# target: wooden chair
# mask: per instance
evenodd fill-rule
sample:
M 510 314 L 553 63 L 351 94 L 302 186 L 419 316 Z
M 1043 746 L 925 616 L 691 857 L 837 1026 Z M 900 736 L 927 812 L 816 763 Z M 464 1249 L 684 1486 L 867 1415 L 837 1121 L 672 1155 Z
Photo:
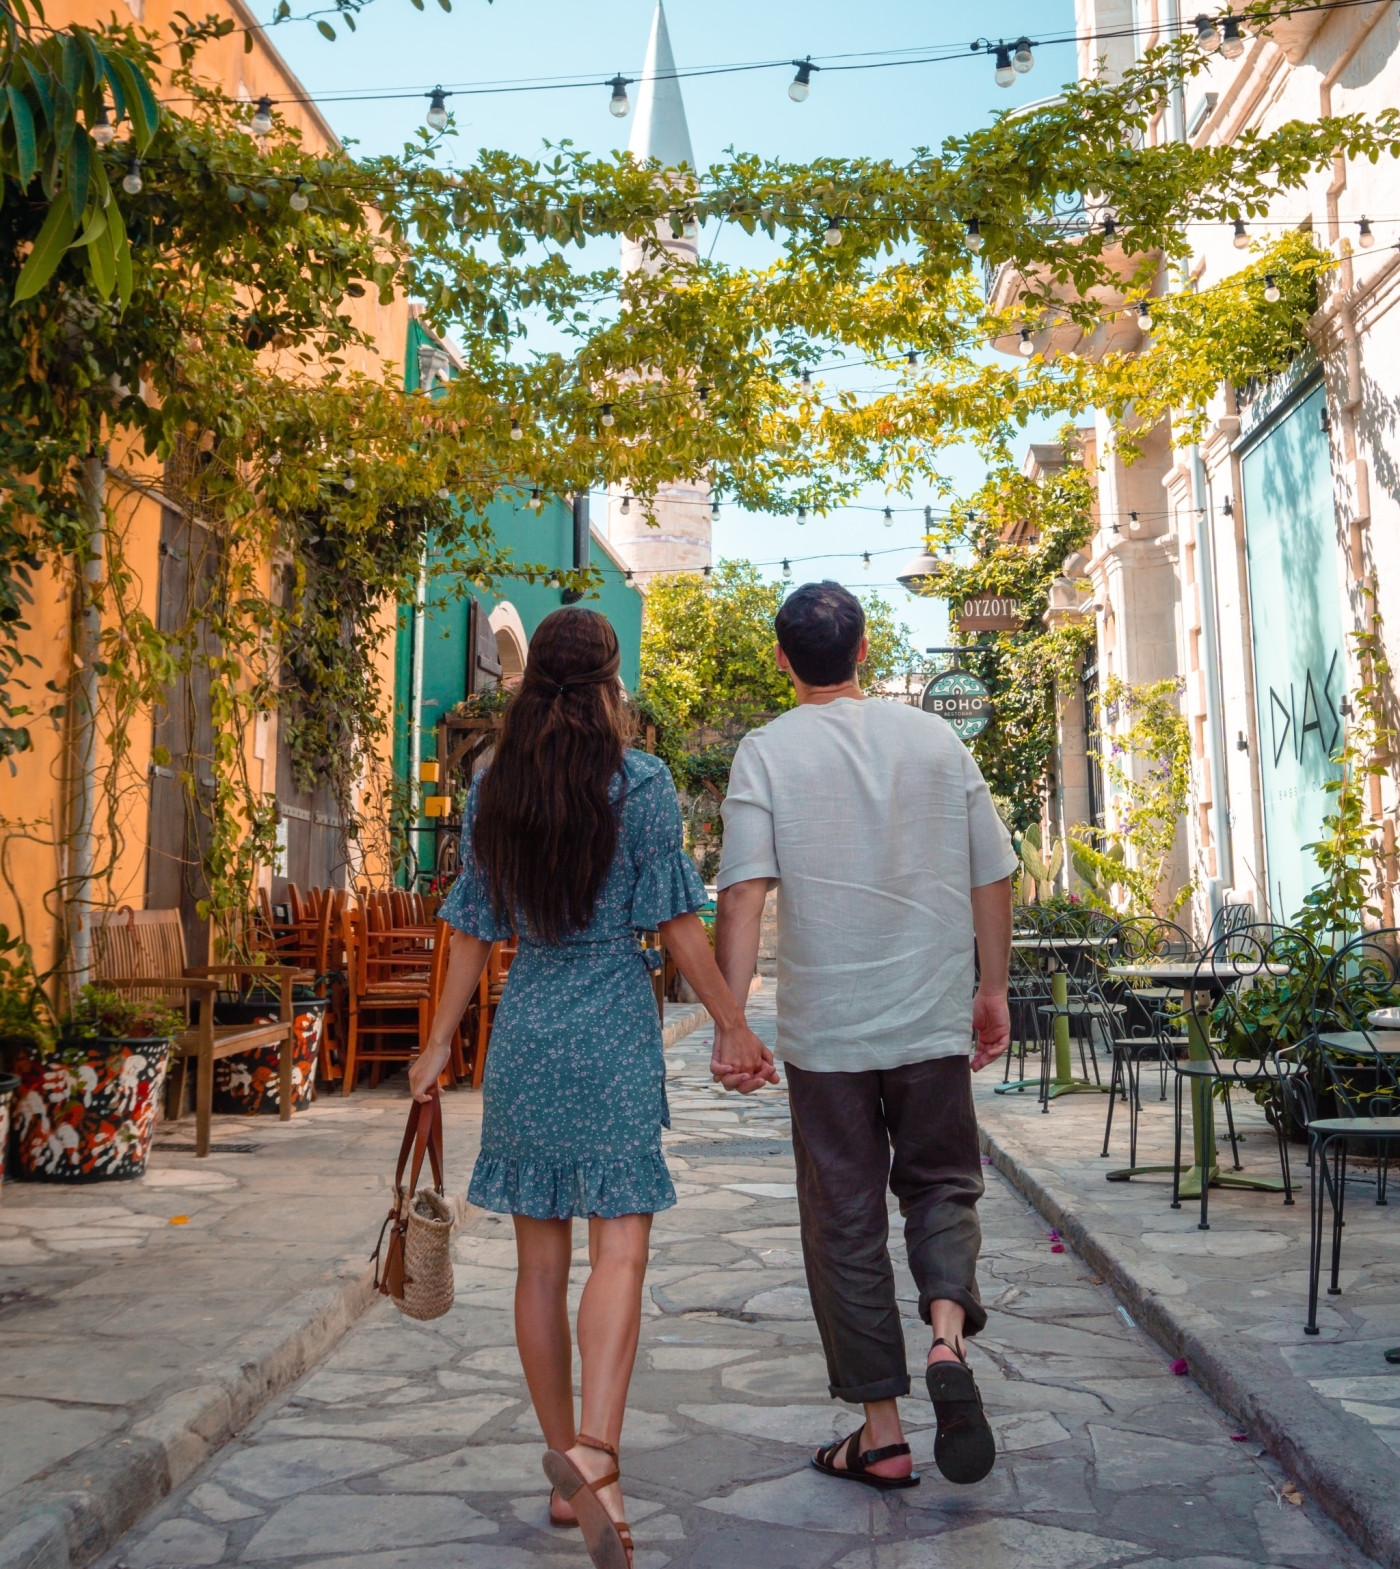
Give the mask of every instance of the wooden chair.
M 172 1096 L 175 1121 L 183 1115 L 189 1059 L 199 1063 L 196 1090 L 196 1156 L 209 1154 L 215 1060 L 265 1046 L 279 1045 L 279 1114 L 282 1121 L 290 1120 L 293 1104 L 293 984 L 310 976 L 295 966 L 253 965 L 187 966 L 181 913 L 176 909 L 135 911 L 124 909 L 93 916 L 94 977 L 99 985 L 133 993 L 155 1004 L 184 1009 L 188 1020 L 190 999 L 199 1001 L 199 1020 L 176 1036 L 171 1049 L 178 1072 Z M 214 1003 L 227 980 L 253 978 L 260 986 L 281 992 L 277 1023 L 221 1026 L 214 1023 Z
M 430 1018 L 436 1014 L 447 972 L 452 928 L 445 922 L 439 921 L 435 924 L 431 976 L 431 999 Z M 467 1079 L 462 1024 L 460 1020 L 453 1032 L 449 1064 L 442 1077 L 443 1087 L 455 1087 Z
M 341 1095 L 352 1093 L 360 1065 L 371 1064 L 371 1084 L 377 1083 L 382 1063 L 407 1063 L 415 1057 L 430 1027 L 433 1001 L 429 955 L 406 956 L 417 968 L 402 979 L 393 978 L 393 964 L 374 952 L 367 908 L 347 902 L 341 915 L 346 957 L 346 1026 Z M 361 1036 L 378 1037 L 379 1045 L 363 1048 L 361 1044 Z M 386 1037 L 403 1042 L 398 1045 L 386 1044 Z
M 471 1089 L 479 1089 L 483 1078 L 490 1037 L 497 1009 L 503 994 L 509 969 L 518 949 L 518 937 L 493 944 L 479 983 L 476 1005 L 476 1035 L 470 1074 Z

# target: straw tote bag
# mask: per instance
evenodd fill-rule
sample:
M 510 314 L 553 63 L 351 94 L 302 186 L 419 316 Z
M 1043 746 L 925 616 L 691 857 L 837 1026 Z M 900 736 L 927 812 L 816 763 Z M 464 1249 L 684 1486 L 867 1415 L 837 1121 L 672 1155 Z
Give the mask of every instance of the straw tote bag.
M 394 1179 L 394 1202 L 385 1221 L 374 1253 L 376 1289 L 388 1296 L 400 1313 L 415 1320 L 432 1320 L 447 1313 L 454 1301 L 454 1282 L 450 1246 L 453 1218 L 444 1190 L 442 1143 L 442 1111 L 438 1088 L 435 1084 L 428 1102 L 412 1101 Z M 425 1153 L 430 1161 L 435 1186 L 416 1191 Z M 403 1181 L 411 1150 L 413 1159 L 407 1189 Z M 380 1265 L 381 1248 L 384 1254 L 382 1271 Z

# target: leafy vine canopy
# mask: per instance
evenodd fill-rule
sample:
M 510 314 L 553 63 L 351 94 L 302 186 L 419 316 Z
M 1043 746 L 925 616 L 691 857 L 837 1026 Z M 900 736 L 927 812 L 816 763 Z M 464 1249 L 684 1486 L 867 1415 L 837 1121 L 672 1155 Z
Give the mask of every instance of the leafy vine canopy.
M 1121 79 L 1091 78 L 1031 114 L 1009 115 L 902 163 L 848 157 L 798 165 L 739 153 L 705 170 L 666 171 L 561 145 L 537 160 L 489 151 L 454 165 L 445 139 L 427 134 L 393 158 L 314 149 L 274 110 L 270 130 L 201 76 L 201 53 L 235 27 L 227 18 L 180 19 L 169 38 L 127 24 L 48 29 L 32 0 L 0 11 L 0 289 L 9 303 L 0 332 L 0 751 L 23 751 L 39 705 L 22 636 L 32 573 L 82 563 L 92 519 L 80 482 L 84 459 L 127 442 L 161 463 L 186 445 L 201 454 L 192 484 L 223 551 L 216 614 L 230 729 L 259 707 L 287 705 L 301 769 L 348 787 L 384 720 L 373 667 L 388 604 L 407 596 L 427 540 L 469 582 L 536 570 L 498 548 L 483 509 L 505 489 L 561 494 L 623 481 L 644 506 L 666 482 L 705 475 L 717 494 L 759 511 L 830 508 L 873 480 L 905 494 L 918 482 L 942 486 L 945 450 L 970 440 L 1000 465 L 1027 420 L 1101 405 L 1128 423 L 1174 406 L 1201 407 L 1222 379 L 1269 374 L 1299 348 L 1323 258 L 1290 237 L 1247 275 L 1171 303 L 1149 355 L 1039 354 L 1013 366 L 987 362 L 988 339 L 1053 317 L 1089 326 L 1122 299 L 1126 255 L 1136 288 L 1189 250 L 1189 224 L 1257 214 L 1340 157 L 1379 157 L 1400 151 L 1400 111 L 1288 123 L 1221 148 L 1150 144 L 1149 130 L 1174 85 L 1207 61 L 1190 38 L 1148 53 Z M 461 343 L 465 368 L 429 398 L 354 365 L 369 340 L 353 302 L 421 298 L 430 325 Z M 774 239 L 767 267 L 670 266 L 660 238 L 692 222 L 733 222 Z M 898 372 L 895 390 L 867 399 L 799 379 L 832 357 L 866 359 Z M 628 274 L 574 264 L 570 250 L 596 235 L 626 236 L 651 250 L 657 265 Z M 155 687 L 170 650 L 149 626 L 127 642 L 123 697 Z M 1013 263 L 1025 277 L 1014 317 L 987 308 L 981 265 Z M 542 353 L 529 340 L 537 320 L 563 333 L 565 348 Z M 1116 225 L 1063 223 L 1075 205 Z M 1257 284 L 1266 265 L 1282 285 L 1271 303 Z M 284 563 L 273 592 L 261 565 Z M 253 803 L 228 808 L 246 826 Z

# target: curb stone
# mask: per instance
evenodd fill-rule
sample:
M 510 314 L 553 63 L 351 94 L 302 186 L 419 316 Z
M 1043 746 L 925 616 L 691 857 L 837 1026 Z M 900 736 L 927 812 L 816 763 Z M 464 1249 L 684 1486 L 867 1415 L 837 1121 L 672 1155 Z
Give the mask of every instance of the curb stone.
M 17 1490 L 0 1516 L 0 1569 L 81 1569 L 111 1547 L 143 1514 L 166 1497 L 255 1416 L 261 1407 L 325 1356 L 376 1299 L 370 1270 L 327 1286 L 312 1288 L 291 1299 L 264 1325 L 240 1341 L 237 1355 L 201 1369 L 201 1382 L 169 1393 L 129 1427 L 64 1459 L 44 1477 Z
M 1095 1233 L 1078 1212 L 1077 1196 L 1059 1187 L 1019 1142 L 984 1125 L 979 1128 L 980 1145 L 993 1164 L 1129 1308 L 1137 1324 L 1173 1357 L 1186 1357 L 1196 1384 L 1258 1441 L 1363 1551 L 1387 1569 L 1400 1569 L 1400 1501 L 1395 1495 L 1397 1456 L 1367 1427 L 1342 1419 L 1306 1382 L 1284 1369 L 1213 1314 L 1161 1296 L 1137 1276 L 1137 1260 L 1116 1242 Z

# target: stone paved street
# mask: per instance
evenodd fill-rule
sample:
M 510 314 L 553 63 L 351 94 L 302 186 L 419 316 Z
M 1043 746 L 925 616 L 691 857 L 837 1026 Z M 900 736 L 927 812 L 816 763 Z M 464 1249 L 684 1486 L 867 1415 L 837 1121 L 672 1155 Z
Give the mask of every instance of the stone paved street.
M 674 1130 L 668 1142 L 681 1202 L 660 1219 L 622 1462 L 641 1569 L 807 1569 L 979 1569 L 1008 1563 L 1050 1569 L 1138 1564 L 1140 1569 L 1359 1566 L 1366 1562 L 1310 1504 L 1287 1501 L 1282 1472 L 1250 1442 L 1234 1442 L 1227 1421 L 1122 1314 L 1073 1253 L 1059 1252 L 1039 1217 L 989 1168 L 983 1286 L 993 1317 L 973 1356 L 1004 1456 L 986 1484 L 954 1490 L 933 1469 L 931 1409 L 918 1392 L 905 1403 L 923 1485 L 885 1498 L 807 1471 L 808 1448 L 853 1426 L 852 1412 L 829 1401 L 801 1269 L 784 1101 L 778 1093 L 742 1102 L 711 1089 L 705 1071 L 711 1036 L 702 1029 L 669 1052 Z M 402 1320 L 386 1305 L 375 1308 L 316 1370 L 289 1391 L 100 1561 L 133 1569 L 268 1563 L 332 1569 L 567 1569 L 587 1562 L 577 1535 L 547 1527 L 539 1438 L 511 1340 L 512 1247 L 508 1220 L 476 1213 L 458 1240 L 459 1302 L 447 1319 L 423 1327 Z M 900 1265 L 912 1370 L 921 1368 L 926 1332 L 913 1316 L 914 1285 Z M 751 1004 L 759 1029 L 773 1031 L 771 992 Z

